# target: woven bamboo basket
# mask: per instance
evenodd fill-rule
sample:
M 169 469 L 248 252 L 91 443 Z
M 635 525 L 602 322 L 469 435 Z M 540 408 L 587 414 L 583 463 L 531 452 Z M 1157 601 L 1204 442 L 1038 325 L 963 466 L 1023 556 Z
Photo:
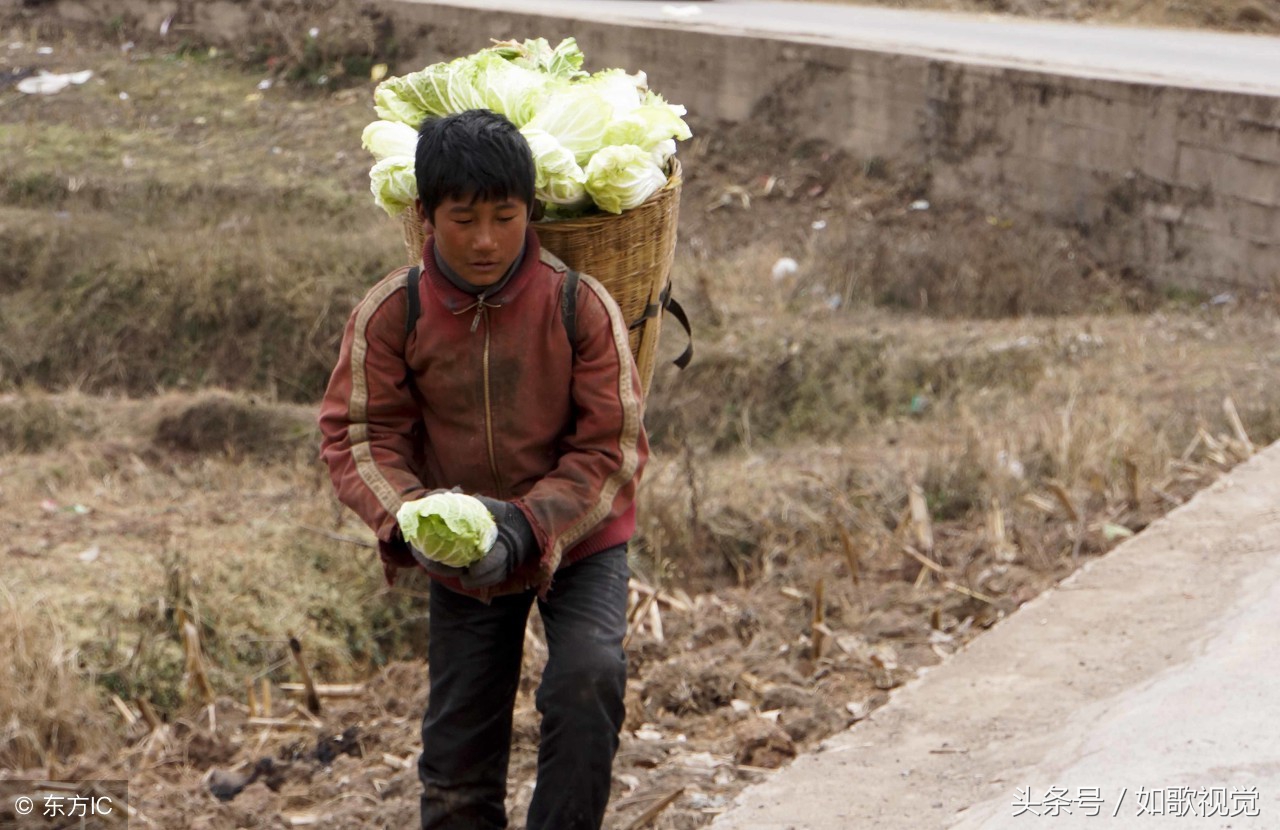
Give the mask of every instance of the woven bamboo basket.
M 643 390 L 647 394 L 654 370 L 662 317 L 660 310 L 663 295 L 668 286 L 676 242 L 679 202 L 682 180 L 679 162 L 673 158 L 671 172 L 665 186 L 638 207 L 618 215 L 596 214 L 576 219 L 534 222 L 542 246 L 573 268 L 598 280 L 616 301 L 630 329 L 630 347 L 638 368 Z M 410 263 L 420 262 L 424 241 L 423 220 L 411 210 L 404 218 L 404 240 Z

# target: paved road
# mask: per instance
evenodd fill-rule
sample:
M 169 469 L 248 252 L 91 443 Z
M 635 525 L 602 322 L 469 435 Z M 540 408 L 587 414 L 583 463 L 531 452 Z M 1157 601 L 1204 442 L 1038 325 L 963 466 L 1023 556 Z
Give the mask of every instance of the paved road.
M 840 4 L 766 0 L 716 0 L 712 2 L 666 2 L 639 0 L 444 0 L 443 5 L 514 10 L 596 20 L 644 23 L 755 34 L 1073 74 L 1240 91 L 1266 92 L 1280 95 L 1280 37 L 1032 21 L 1017 18 L 899 10 Z
M 869 719 L 740 796 L 738 806 L 713 823 L 713 830 L 1064 830 L 1098 828 L 1226 828 L 1270 830 L 1280 825 L 1280 445 L 1276 444 L 1128 542 L 1023 607 L 961 652 L 899 691 Z

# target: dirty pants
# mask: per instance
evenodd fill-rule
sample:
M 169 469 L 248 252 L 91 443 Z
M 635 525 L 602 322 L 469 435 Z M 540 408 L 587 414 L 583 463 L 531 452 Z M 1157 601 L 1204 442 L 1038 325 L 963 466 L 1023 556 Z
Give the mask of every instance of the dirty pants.
M 621 646 L 625 633 L 629 571 L 624 544 L 587 557 L 559 570 L 547 599 L 538 601 L 550 655 L 534 700 L 542 717 L 535 792 L 528 813 L 527 830 L 599 830 L 610 792 L 612 764 L 624 715 L 626 660 Z M 418 762 L 422 784 L 421 823 L 422 830 L 500 830 L 507 827 L 505 802 L 514 703 L 519 683 L 526 622 L 536 595 L 533 591 L 497 597 L 487 604 L 432 583 L 430 591 L 430 629 L 428 650 L 430 693 L 422 727 L 423 751 Z

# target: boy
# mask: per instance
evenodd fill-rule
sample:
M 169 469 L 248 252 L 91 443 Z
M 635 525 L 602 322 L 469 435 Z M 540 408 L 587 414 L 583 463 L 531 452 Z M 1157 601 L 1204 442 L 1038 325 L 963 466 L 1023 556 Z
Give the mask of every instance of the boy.
M 582 274 L 571 315 L 562 306 L 567 268 L 541 247 L 531 224 L 535 168 L 528 145 L 510 121 L 485 109 L 424 122 L 416 150 L 416 178 L 428 234 L 422 258 L 418 322 L 406 336 L 408 268 L 393 272 L 369 292 L 353 311 L 321 409 L 322 452 L 340 499 L 374 529 L 389 582 L 398 567 L 422 566 L 430 573 L 429 700 L 423 722 L 421 825 L 424 830 L 504 828 L 507 767 L 527 616 L 536 601 L 546 630 L 549 657 L 535 700 L 542 717 L 536 788 L 528 814 L 528 830 L 600 828 L 624 712 L 627 542 L 635 530 L 634 495 L 648 452 L 639 382 L 619 309 L 598 282 Z M 499 523 L 498 540 L 480 561 L 463 570 L 427 561 L 403 541 L 395 517 L 399 505 L 433 491 L 455 489 L 480 497 Z

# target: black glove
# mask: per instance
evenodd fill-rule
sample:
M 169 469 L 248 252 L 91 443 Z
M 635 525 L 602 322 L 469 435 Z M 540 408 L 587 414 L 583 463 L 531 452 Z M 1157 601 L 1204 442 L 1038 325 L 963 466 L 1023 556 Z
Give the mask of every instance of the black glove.
M 465 574 L 465 569 L 446 565 L 428 557 L 414 545 L 409 545 L 412 555 L 418 564 L 430 574 L 440 577 L 444 577 L 460 579 Z
M 497 537 L 491 547 L 481 559 L 464 568 L 458 578 L 464 588 L 471 590 L 494 586 L 504 581 L 538 549 L 532 528 L 521 510 L 512 503 L 481 496 L 476 496 L 494 516 L 497 527 Z

